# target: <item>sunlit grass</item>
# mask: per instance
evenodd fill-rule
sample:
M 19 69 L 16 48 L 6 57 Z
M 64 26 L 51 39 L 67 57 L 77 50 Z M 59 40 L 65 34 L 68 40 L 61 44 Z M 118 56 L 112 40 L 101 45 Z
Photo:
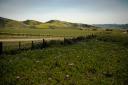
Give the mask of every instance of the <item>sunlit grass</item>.
M 24 51 L 21 53 L 14 55 L 5 55 L 1 56 L 0 60 L 1 64 L 0 65 L 1 70 L 0 71 L 2 77 L 0 79 L 0 84 L 3 85 L 13 84 L 22 85 L 38 85 L 42 84 L 51 85 L 63 85 L 61 84 L 68 85 L 74 84 L 77 85 L 83 85 L 90 84 L 95 85 L 93 84 L 104 85 L 109 85 L 113 84 L 118 85 L 123 84 L 126 82 L 128 69 L 127 70 L 128 54 L 128 49 L 121 45 L 115 43 L 99 41 L 95 40 L 91 40 L 87 42 L 82 42 L 78 44 L 70 45 L 58 47 L 52 47 L 42 50 Z
M 125 85 L 127 84 L 128 74 L 128 67 L 127 69 L 128 63 L 128 35 L 123 33 L 119 31 L 101 31 L 103 32 L 98 33 L 96 37 L 96 38 L 81 42 L 69 45 L 53 45 L 49 47 L 44 49 L 24 50 L 17 52 L 19 53 L 11 54 L 4 54 L 0 56 L 0 85 L 89 85 Z M 26 47 L 25 45 L 29 46 L 28 42 L 21 44 Z M 19 44 L 13 43 L 13 44 L 9 43 L 14 47 Z M 16 28 L 15 30 L 14 28 L 13 32 L 17 32 Z M 49 31 L 48 32 L 53 29 L 45 29 Z M 67 32 L 69 31 L 65 31 L 63 32 Z
M 77 29 L 33 29 L 27 28 L 29 29 L 25 28 L 27 29 L 22 28 L 24 29 L 0 29 L 0 34 L 1 32 L 0 38 L 3 38 L 5 36 L 3 35 L 7 35 L 5 37 L 16 35 L 15 36 L 17 35 L 17 37 L 20 36 L 18 37 L 23 36 L 21 37 L 28 36 L 28 37 L 35 36 L 50 37 L 71 37 L 82 36 L 86 36 L 86 35 L 98 32 L 100 31 L 83 30 Z

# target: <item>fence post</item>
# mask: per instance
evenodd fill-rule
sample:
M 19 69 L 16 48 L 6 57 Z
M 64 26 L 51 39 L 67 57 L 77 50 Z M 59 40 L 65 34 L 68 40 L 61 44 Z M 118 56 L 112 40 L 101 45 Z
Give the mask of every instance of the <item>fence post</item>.
M 64 46 L 66 43 L 66 38 L 64 36 Z
M 19 51 L 21 48 L 21 42 L 19 40 Z
M 43 46 L 44 40 L 43 38 L 41 45 L 41 49 L 43 49 Z
M 66 39 L 64 36 L 64 44 Z
M 43 38 L 43 42 L 42 47 L 45 48 L 46 48 L 46 42 Z
M 3 52 L 3 44 L 4 43 L 0 42 L 0 56 Z
M 31 47 L 32 50 L 34 48 L 34 44 L 32 40 Z

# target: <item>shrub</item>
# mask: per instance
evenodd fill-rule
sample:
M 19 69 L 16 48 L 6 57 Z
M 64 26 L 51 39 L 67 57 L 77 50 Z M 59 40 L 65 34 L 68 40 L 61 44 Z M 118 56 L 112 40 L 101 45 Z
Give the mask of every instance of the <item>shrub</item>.
M 55 46 L 58 45 L 56 46 L 61 45 L 64 43 L 62 41 L 58 40 L 50 40 L 47 44 L 50 46 Z
M 111 29 L 107 29 L 104 31 L 114 31 Z
M 80 36 L 76 38 L 78 41 L 85 40 L 87 38 L 83 36 Z
M 68 39 L 64 38 L 64 45 L 74 44 L 72 43 L 74 43 L 72 39 Z

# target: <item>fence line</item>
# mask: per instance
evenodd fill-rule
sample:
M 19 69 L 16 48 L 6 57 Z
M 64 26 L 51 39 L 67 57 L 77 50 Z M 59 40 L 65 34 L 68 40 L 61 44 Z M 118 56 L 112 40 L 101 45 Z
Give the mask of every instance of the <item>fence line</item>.
M 21 42 L 19 40 L 19 51 L 21 48 Z
M 0 42 L 0 56 L 3 52 L 3 44 L 4 43 Z
M 32 39 L 0 39 L 0 42 L 13 42 L 26 41 L 36 41 L 44 39 L 47 40 L 63 40 L 65 38 L 60 37 L 56 37 L 54 38 L 40 38 L 36 39 L 38 38 Z
M 55 43 L 53 44 L 57 43 L 58 44 L 57 42 L 60 42 L 60 44 L 63 45 L 61 44 L 66 45 L 67 45 L 75 43 L 80 41 L 89 39 L 94 38 L 97 36 L 92 34 L 91 35 L 87 35 L 85 38 L 85 36 L 81 36 L 74 38 L 67 38 L 59 39 L 55 38 L 57 39 L 53 38 L 55 39 L 49 38 L 48 40 L 50 41 L 48 42 L 46 39 L 27 39 L 23 40 L 23 42 L 29 40 L 27 41 L 31 41 L 31 45 L 30 49 L 33 50 L 35 47 L 34 41 L 41 41 L 39 48 L 42 49 L 47 47 L 49 43 L 50 42 Z M 9 40 L 2 40 L 4 41 L 0 41 L 0 55 L 3 54 L 3 44 L 4 42 L 8 42 Z M 11 42 L 12 42 L 16 40 L 19 44 L 17 45 L 19 46 L 18 49 L 21 50 L 22 48 L 22 44 L 21 46 L 22 39 L 15 39 L 10 41 Z M 52 40 L 56 41 L 56 42 L 52 42 L 54 41 Z M 60 41 L 62 41 L 61 43 Z

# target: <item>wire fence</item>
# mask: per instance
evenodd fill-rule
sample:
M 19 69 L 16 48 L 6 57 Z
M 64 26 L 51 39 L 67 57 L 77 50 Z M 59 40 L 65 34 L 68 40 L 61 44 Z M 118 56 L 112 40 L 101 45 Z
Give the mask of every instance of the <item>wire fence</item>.
M 54 38 L 48 39 L 20 39 L 14 40 L 16 39 L 9 40 L 3 41 L 5 40 L 1 41 L 0 42 L 0 55 L 9 53 L 10 54 L 14 54 L 22 50 L 29 50 L 38 49 L 42 49 L 52 46 L 67 45 L 75 44 L 76 43 L 85 40 L 83 41 L 94 38 L 97 36 L 93 34 L 85 36 L 84 36 L 82 36 L 69 38 L 53 39 Z

